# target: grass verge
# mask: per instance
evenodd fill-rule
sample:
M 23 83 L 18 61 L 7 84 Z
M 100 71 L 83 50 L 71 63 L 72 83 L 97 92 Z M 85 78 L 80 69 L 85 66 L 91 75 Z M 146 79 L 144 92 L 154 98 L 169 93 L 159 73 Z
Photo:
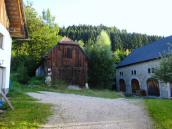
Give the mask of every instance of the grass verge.
M 30 86 L 26 86 L 16 85 L 17 86 L 17 90 L 24 92 L 33 92 L 44 91 L 57 92 L 59 93 L 74 94 L 86 96 L 96 97 L 105 98 L 115 99 L 116 98 L 121 98 L 125 96 L 122 93 L 108 90 L 100 90 L 86 89 L 76 90 L 72 90 L 65 87 L 67 86 L 61 85 L 51 86 L 49 87 L 45 85 Z
M 14 112 L 9 109 L 7 109 L 7 111 L 1 114 L 0 115 L 0 128 L 3 129 L 35 129 L 39 128 L 41 124 L 43 124 L 47 121 L 48 115 L 49 117 L 52 113 L 52 110 L 51 105 L 39 103 L 34 99 L 25 94 L 20 88 L 18 88 L 19 86 L 14 87 L 16 88 L 12 88 L 16 90 L 14 90 L 10 91 L 9 97 L 12 102 L 12 103 L 15 108 Z
M 172 129 L 172 100 L 158 99 L 147 99 L 146 98 L 145 103 L 147 106 L 147 108 L 151 117 L 152 117 L 154 121 L 154 125 L 155 129 Z

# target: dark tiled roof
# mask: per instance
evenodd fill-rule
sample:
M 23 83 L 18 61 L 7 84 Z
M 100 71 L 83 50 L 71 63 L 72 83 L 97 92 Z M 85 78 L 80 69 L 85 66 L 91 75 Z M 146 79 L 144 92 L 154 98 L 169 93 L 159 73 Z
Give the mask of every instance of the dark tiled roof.
M 121 61 L 117 67 L 122 67 L 134 64 L 148 61 L 153 60 L 159 58 L 163 55 L 167 55 L 167 54 L 171 53 L 172 49 L 172 36 L 168 36 L 170 37 L 164 38 L 162 39 L 154 42 L 143 47 L 136 49 L 127 57 L 122 61 Z

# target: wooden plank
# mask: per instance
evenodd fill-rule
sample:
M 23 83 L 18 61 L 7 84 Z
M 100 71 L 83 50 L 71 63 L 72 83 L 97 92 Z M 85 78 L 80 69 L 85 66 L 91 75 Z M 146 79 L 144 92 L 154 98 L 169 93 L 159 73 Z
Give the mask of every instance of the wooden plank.
M 0 0 L 0 22 L 4 27 L 9 28 L 9 21 L 6 10 L 5 1 L 4 0 Z
M 14 108 L 11 103 L 3 92 L 1 90 L 1 94 L 4 99 L 12 110 L 14 110 Z

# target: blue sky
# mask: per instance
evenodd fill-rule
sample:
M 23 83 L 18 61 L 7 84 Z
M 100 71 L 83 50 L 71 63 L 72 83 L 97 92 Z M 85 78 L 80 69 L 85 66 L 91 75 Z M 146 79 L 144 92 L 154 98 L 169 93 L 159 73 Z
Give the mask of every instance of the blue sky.
M 51 12 L 56 18 L 56 22 L 61 26 L 66 26 L 76 24 L 74 25 L 83 24 L 87 24 L 96 25 L 103 24 L 109 26 L 115 26 L 120 29 L 125 29 L 129 32 L 133 32 L 144 33 L 148 34 L 155 35 L 167 36 L 172 35 L 172 0 L 32 0 L 34 6 L 39 13 L 41 13 L 43 9 L 50 8 Z

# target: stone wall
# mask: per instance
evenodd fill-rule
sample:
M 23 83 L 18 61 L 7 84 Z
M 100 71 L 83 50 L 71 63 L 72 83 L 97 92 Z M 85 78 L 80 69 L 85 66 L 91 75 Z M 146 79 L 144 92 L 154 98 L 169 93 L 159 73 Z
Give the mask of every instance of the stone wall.
M 137 79 L 139 81 L 140 89 L 144 89 L 147 93 L 147 80 L 151 78 L 152 78 L 153 72 L 156 69 L 154 68 L 158 68 L 160 64 L 160 59 L 156 59 L 158 60 L 149 61 L 149 62 L 140 63 L 124 67 L 120 68 L 119 67 L 116 71 L 116 81 L 118 91 L 119 89 L 119 80 L 122 79 L 125 81 L 126 85 L 126 92 L 128 93 L 132 93 L 132 89 L 131 84 L 132 79 Z M 160 96 L 165 98 L 169 98 L 171 96 L 170 93 L 170 85 L 159 81 L 160 89 Z M 132 71 L 136 71 L 136 74 L 132 74 Z M 149 69 L 151 70 L 148 70 Z

